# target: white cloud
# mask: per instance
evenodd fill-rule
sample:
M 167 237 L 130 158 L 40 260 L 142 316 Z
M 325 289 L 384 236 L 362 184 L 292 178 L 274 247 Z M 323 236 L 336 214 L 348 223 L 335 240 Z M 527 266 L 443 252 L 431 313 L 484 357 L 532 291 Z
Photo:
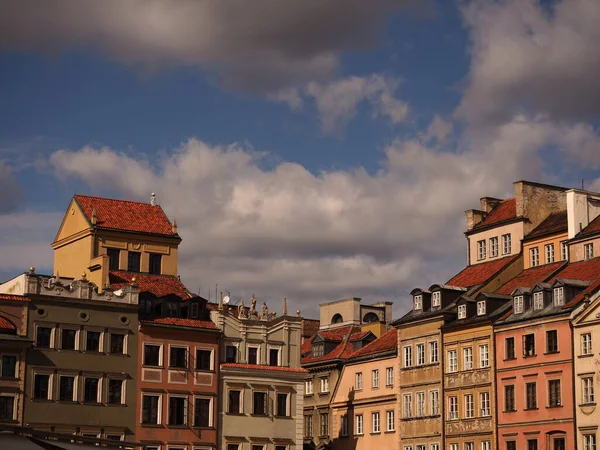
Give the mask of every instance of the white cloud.
M 452 134 L 453 130 L 453 123 L 443 118 L 439 115 L 435 114 L 433 119 L 424 135 L 424 139 L 427 141 L 435 140 L 438 144 L 444 144 L 447 138 Z

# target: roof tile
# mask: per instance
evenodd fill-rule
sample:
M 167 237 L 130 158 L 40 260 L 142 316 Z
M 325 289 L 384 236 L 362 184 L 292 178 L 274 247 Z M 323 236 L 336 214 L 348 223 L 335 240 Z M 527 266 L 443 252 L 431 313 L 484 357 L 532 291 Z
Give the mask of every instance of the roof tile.
M 487 214 L 483 221 L 474 226 L 473 229 L 481 228 L 497 224 L 504 221 L 516 218 L 516 200 L 514 197 L 502 201 L 494 208 Z
M 549 281 L 550 283 L 554 282 L 557 278 L 578 280 L 587 281 L 592 281 L 600 278 L 600 259 L 599 257 L 588 260 L 570 263 L 552 277 Z
M 580 236 L 584 236 L 589 234 L 593 234 L 599 232 L 600 232 L 600 215 L 599 215 L 590 222 L 578 235 L 578 237 Z
M 538 237 L 567 231 L 568 227 L 567 218 L 567 211 L 558 212 L 552 213 L 545 219 L 533 230 L 526 236 L 526 239 L 529 239 Z
M 160 325 L 167 325 L 183 327 L 189 328 L 210 329 L 218 329 L 214 323 L 210 321 L 204 321 L 192 319 L 183 318 L 167 317 L 156 317 L 158 318 L 140 319 L 141 323 L 155 324 Z
M 262 370 L 269 371 L 286 372 L 305 373 L 309 372 L 305 369 L 299 368 L 293 368 L 276 366 L 262 365 L 245 364 L 239 363 L 223 363 L 220 368 L 234 368 L 245 369 Z
M 489 280 L 502 269 L 517 259 L 520 255 L 513 255 L 484 263 L 476 264 L 468 266 L 452 278 L 445 284 L 453 286 L 469 288 L 470 287 L 482 284 Z
M 547 264 L 530 268 L 523 271 L 496 290 L 495 293 L 500 294 L 509 295 L 518 287 L 525 287 L 529 288 L 534 286 L 538 282 L 543 282 L 549 277 L 566 262 L 563 261 Z
M 364 356 L 371 355 L 393 351 L 397 349 L 397 332 L 398 330 L 394 328 L 385 333 L 377 339 L 358 350 L 352 355 L 352 359 Z
M 119 289 L 123 286 L 131 284 L 134 277 L 136 278 L 136 284 L 139 286 L 140 292 L 147 292 L 159 297 L 164 297 L 170 295 L 179 296 L 182 300 L 194 297 L 188 290 L 178 277 L 169 275 L 160 275 L 148 274 L 120 271 L 110 271 L 110 280 L 111 286 L 115 289 Z
M 0 316 L 0 330 L 2 330 L 2 332 L 12 331 L 16 331 L 16 326 L 9 320 L 4 317 Z
M 18 295 L 0 294 L 0 300 L 16 301 L 27 302 L 31 300 L 27 297 Z

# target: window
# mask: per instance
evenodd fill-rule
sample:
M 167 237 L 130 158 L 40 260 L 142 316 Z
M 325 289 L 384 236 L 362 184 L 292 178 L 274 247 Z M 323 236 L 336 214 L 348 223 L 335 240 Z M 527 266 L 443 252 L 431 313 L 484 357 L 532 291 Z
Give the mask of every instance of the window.
M 458 306 L 458 319 L 465 319 L 466 317 L 466 305 L 463 304 Z
M 565 439 L 563 438 L 554 438 L 553 441 L 553 450 L 566 450 Z
M 123 334 L 119 334 L 111 333 L 110 336 L 110 353 L 113 354 L 123 354 L 124 352 L 124 345 L 125 337 Z
M 305 416 L 305 436 L 308 437 L 312 437 L 313 433 L 313 417 L 311 416 Z
M 328 378 L 326 377 L 322 378 L 320 378 L 320 389 L 321 393 L 325 393 L 329 392 Z
M 584 450 L 596 450 L 596 435 L 594 434 L 588 434 L 584 435 Z
M 505 339 L 505 357 L 507 360 L 511 360 L 516 358 L 515 353 L 515 348 L 514 339 L 515 338 L 511 337 Z
M 315 357 L 319 357 L 324 355 L 324 344 L 313 344 L 312 351 L 312 356 Z
M 437 444 L 430 444 L 430 450 L 440 450 L 439 444 L 435 443 Z
M 549 353 L 557 353 L 558 351 L 558 343 L 557 330 L 550 330 L 546 332 L 546 352 Z
M 429 343 L 430 355 L 430 363 L 437 363 L 438 361 L 438 342 L 436 341 L 432 341 Z
M 177 347 L 171 346 L 170 349 L 169 368 L 187 368 L 187 348 L 183 347 Z
M 408 418 L 412 417 L 412 394 L 404 394 L 403 399 L 403 416 L 404 418 Z
M 269 365 L 272 366 L 279 366 L 279 349 L 269 349 Z
M 86 352 L 100 352 L 100 341 L 101 333 L 96 331 L 86 331 Z
M 516 441 L 507 441 L 506 444 L 506 450 L 517 450 Z
M 180 397 L 170 396 L 169 401 L 168 424 L 171 425 L 182 426 L 187 424 L 187 403 L 188 401 L 186 397 Z
M 277 393 L 277 406 L 276 415 L 280 417 L 284 417 L 288 416 L 288 412 L 287 403 L 288 397 L 287 393 Z
M 548 382 L 549 392 L 549 407 L 557 407 L 561 405 L 561 391 L 560 380 L 551 380 Z
M 122 398 L 123 390 L 123 380 L 117 379 L 110 379 L 108 386 L 108 404 L 123 404 Z
M 514 297 L 513 304 L 514 314 L 518 314 L 523 312 L 523 307 L 524 303 L 522 294 Z
M 436 291 L 432 293 L 432 307 L 439 307 L 441 304 L 441 291 Z
M 563 241 L 560 243 L 561 247 L 561 258 L 564 262 L 565 261 L 568 259 L 568 248 L 567 241 Z
M 149 273 L 152 274 L 161 274 L 162 260 L 162 255 L 160 254 L 151 253 L 149 256 Z
M 194 403 L 194 427 L 211 427 L 211 400 L 208 398 L 195 398 Z
M 128 254 L 128 269 L 126 269 L 130 272 L 140 272 L 140 266 L 141 254 L 142 253 L 129 251 Z
M 254 365 L 258 364 L 258 348 L 256 347 L 248 347 L 248 364 L 252 364 Z
M 50 379 L 50 375 L 46 374 L 34 374 L 34 399 L 50 399 L 49 383 Z
M 511 253 L 511 236 L 510 234 L 509 234 L 502 235 L 503 250 L 503 254 L 505 255 Z
M 417 416 L 421 417 L 426 415 L 425 414 L 425 393 L 423 392 L 417 392 L 416 394 L 417 412 Z
M 527 450 L 538 450 L 537 439 L 528 439 L 527 442 Z
M 85 378 L 84 383 L 84 403 L 99 403 L 99 378 L 95 378 L 89 377 L 91 378 Z
M 586 333 L 581 335 L 582 351 L 582 355 L 587 355 L 592 354 L 592 342 L 591 333 Z
M 474 443 L 472 442 L 468 442 L 464 444 L 464 449 L 467 450 L 474 450 Z
M 456 350 L 452 350 L 448 351 L 448 372 L 452 373 L 453 372 L 457 372 L 458 369 L 457 364 L 457 354 Z
M 395 429 L 395 414 L 393 410 L 391 410 L 386 412 L 386 422 L 387 426 L 386 431 L 394 431 Z
M 236 363 L 237 361 L 237 347 L 228 345 L 225 349 L 225 362 L 228 363 Z
M 482 260 L 486 258 L 486 244 L 485 240 L 481 240 L 477 242 L 478 250 L 478 260 Z
M 449 414 L 448 419 L 450 420 L 454 420 L 458 419 L 458 398 L 455 396 L 451 396 L 448 403 L 449 409 Z
M 394 373 L 393 368 L 389 367 L 390 368 L 386 368 L 386 386 L 393 386 L 394 382 Z
M 534 293 L 533 296 L 534 305 L 533 306 L 534 310 L 540 310 L 544 308 L 544 305 L 543 292 L 539 291 Z
M 526 383 L 526 409 L 536 409 L 537 407 L 537 392 L 536 385 L 535 381 L 530 383 Z
M 241 390 L 228 390 L 228 414 L 239 414 L 241 411 Z
M 408 346 L 404 348 L 404 367 L 407 368 L 412 366 L 412 347 Z
M 530 249 L 530 263 L 531 267 L 534 267 L 539 265 L 539 251 L 538 247 L 534 247 Z
M 364 434 L 364 430 L 363 425 L 364 425 L 363 420 L 363 416 L 362 414 L 358 414 L 357 416 L 356 414 L 356 433 L 357 435 L 361 435 Z
M 426 450 L 426 445 L 420 444 L 422 445 L 416 445 L 415 448 L 417 450 Z
M 479 346 L 479 367 L 481 368 L 485 368 L 489 367 L 489 346 L 486 344 Z
M 554 252 L 554 244 L 546 244 L 545 247 L 545 260 L 546 264 L 551 263 L 553 263 L 555 259 Z
M 508 412 L 516 411 L 515 402 L 515 396 L 514 385 L 506 385 L 504 388 L 505 411 Z
M 253 415 L 267 415 L 267 394 L 264 392 L 258 392 L 254 391 L 253 394 Z
M 425 363 L 425 345 L 423 344 L 418 344 L 416 345 L 417 357 L 417 365 L 424 365 Z
M 534 356 L 535 354 L 535 338 L 534 334 L 528 334 L 523 337 L 523 356 Z
M 491 450 L 491 445 L 490 441 L 482 441 L 481 444 L 481 450 Z
M 13 355 L 3 355 L 1 362 L 2 366 L 1 367 L 1 376 L 8 378 L 16 378 L 17 368 L 17 357 Z
M 559 306 L 564 304 L 564 291 L 563 287 L 553 288 L 553 302 L 554 306 Z
M 212 370 L 212 351 L 205 349 L 196 349 L 196 370 L 206 370 L 204 371 Z
M 375 412 L 373 413 L 372 414 L 372 432 L 375 433 L 380 433 L 380 414 L 379 412 Z
M 482 392 L 484 393 L 480 393 L 480 415 L 483 416 L 490 416 L 491 414 L 490 401 L 490 396 L 489 392 Z
M 594 255 L 593 243 L 589 243 L 584 245 L 584 256 L 587 261 L 587 259 L 591 259 L 595 256 Z
M 469 370 L 473 369 L 473 355 L 472 348 L 468 347 L 470 348 L 465 348 L 463 351 L 463 369 L 465 370 Z
M 312 380 L 310 381 L 306 381 L 305 384 L 305 393 L 308 394 L 313 394 L 313 384 Z
M 190 306 L 190 312 L 191 318 L 198 318 L 199 314 L 199 304 L 196 302 L 192 302 Z
M 14 409 L 15 398 L 14 396 L 0 395 L 0 420 L 5 421 L 9 421 L 15 420 L 15 407 Z
M 38 326 L 36 332 L 37 330 L 36 337 L 36 347 L 41 348 L 51 348 L 51 344 L 52 328 L 46 327 Z
M 433 415 L 439 415 L 439 391 L 437 390 L 433 390 L 431 391 L 430 392 L 430 414 Z
M 159 424 L 159 416 L 158 412 L 159 408 L 159 403 L 160 395 L 149 395 L 143 394 L 142 417 L 142 424 Z
M 148 344 L 144 344 L 144 359 L 143 364 L 147 366 L 151 366 L 158 367 L 162 365 L 161 350 L 161 346 L 159 345 Z
M 76 341 L 77 331 L 69 329 L 61 329 L 61 349 L 72 350 L 76 350 Z
M 108 248 L 107 250 L 107 254 L 109 262 L 109 270 L 119 270 L 120 266 L 120 250 L 118 249 Z
M 478 301 L 477 304 L 477 313 L 480 317 L 481 316 L 486 314 L 486 304 L 485 300 L 481 301 Z
M 454 443 L 453 443 L 451 444 L 450 445 L 450 450 L 459 450 L 459 448 L 458 444 Z
M 594 390 L 593 377 L 586 377 L 582 379 L 582 384 L 583 402 L 584 404 L 593 403 L 595 402 Z
M 346 415 L 342 415 L 341 418 L 340 435 L 343 436 L 348 436 L 348 416 Z
M 59 381 L 59 401 L 75 401 L 74 393 L 75 377 L 73 376 L 60 376 Z
M 465 417 L 468 418 L 473 418 L 474 416 L 474 410 L 473 395 L 471 394 L 467 394 L 464 396 L 465 402 Z
M 372 388 L 379 388 L 379 370 L 375 369 L 376 370 L 372 370 Z
M 490 257 L 497 257 L 498 255 L 498 237 L 493 237 L 489 239 L 490 253 Z
M 414 310 L 421 310 L 422 308 L 422 295 L 415 295 L 414 298 Z

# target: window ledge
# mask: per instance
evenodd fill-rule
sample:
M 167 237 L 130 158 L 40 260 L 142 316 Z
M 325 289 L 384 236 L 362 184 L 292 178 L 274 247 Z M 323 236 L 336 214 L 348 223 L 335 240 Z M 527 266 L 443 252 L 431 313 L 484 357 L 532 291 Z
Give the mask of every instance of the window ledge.
M 171 429 L 185 429 L 189 428 L 188 425 L 184 424 L 178 425 L 180 424 L 169 424 L 165 426 Z
M 590 402 L 586 403 L 582 403 L 577 406 L 581 407 L 596 406 L 596 402 Z
M 589 358 L 594 356 L 593 352 L 588 354 L 583 354 L 576 356 L 579 358 Z
M 515 357 L 511 358 L 504 358 L 503 361 L 514 361 L 518 359 Z
M 501 411 L 504 413 L 513 413 L 518 411 L 515 409 L 511 410 L 507 410 Z
M 558 351 L 545 352 L 542 354 L 547 355 L 558 354 L 561 352 L 557 350 Z
M 2 381 L 11 382 L 19 381 L 19 378 L 17 377 L 8 377 L 0 376 L 0 380 Z
M 391 434 L 395 433 L 395 430 L 388 430 L 383 433 L 385 434 Z
M 165 427 L 161 424 L 141 423 L 143 424 L 140 424 L 141 427 L 154 428 L 163 428 Z
M 563 407 L 562 403 L 561 405 L 557 405 L 547 406 L 546 408 L 550 409 L 557 408 L 563 408 Z
M 294 418 L 290 416 L 283 416 L 275 415 L 274 418 L 276 419 L 280 419 L 289 420 Z
M 524 408 L 524 411 L 532 411 L 539 410 L 539 407 L 535 407 L 531 408 Z
M 382 433 L 380 432 L 371 432 L 370 435 L 379 435 Z
M 244 416 L 247 414 L 243 413 L 234 413 L 228 412 L 225 414 L 232 416 Z
M 270 417 L 266 414 L 250 414 L 251 417 L 263 417 L 265 418 Z
M 201 430 L 215 430 L 215 427 L 211 426 L 195 426 L 195 425 L 191 428 Z
M 105 406 L 105 404 L 98 402 L 89 402 L 83 401 L 82 404 L 86 406 Z
M 214 370 L 208 369 L 196 369 L 198 368 L 194 369 L 194 372 L 199 373 L 214 373 Z
M 143 364 L 142 367 L 143 368 L 161 369 L 163 369 L 166 367 L 162 365 L 153 365 Z
M 104 406 L 111 407 L 126 407 L 127 405 L 128 404 L 120 403 L 108 403 Z

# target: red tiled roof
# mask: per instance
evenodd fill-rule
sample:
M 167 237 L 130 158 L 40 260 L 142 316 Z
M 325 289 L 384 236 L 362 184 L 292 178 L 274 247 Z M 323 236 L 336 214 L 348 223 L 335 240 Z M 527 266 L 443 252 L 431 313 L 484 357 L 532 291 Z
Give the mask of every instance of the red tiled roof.
M 483 221 L 474 226 L 474 229 L 480 228 L 492 225 L 511 219 L 516 218 L 516 200 L 514 197 L 502 201 L 494 208 L 487 214 Z
M 16 327 L 12 322 L 5 318 L 1 316 L 0 317 L 0 328 L 3 332 L 10 331 L 16 331 Z
M 579 234 L 579 235 L 583 235 L 595 233 L 600 231 L 600 215 L 599 215 L 590 222 Z
M 526 236 L 526 239 L 529 239 L 541 236 L 567 231 L 568 226 L 567 219 L 567 213 L 565 210 L 560 212 L 556 212 L 551 214 L 545 219 L 532 231 Z
M 127 231 L 149 233 L 174 236 L 173 228 L 171 223 L 162 209 L 159 205 L 152 206 L 152 204 L 89 196 L 75 195 L 75 199 L 81 208 L 88 220 L 91 221 L 93 209 L 96 209 L 97 226 L 103 228 L 122 230 Z
M 314 357 L 310 354 L 301 359 L 301 363 L 304 364 L 316 362 L 326 361 L 336 359 L 346 359 L 350 357 L 355 351 L 354 347 L 349 342 L 343 341 L 338 344 L 332 351 L 327 354 L 322 356 Z
M 349 340 L 351 342 L 353 342 L 361 340 L 371 333 L 370 331 L 364 331 L 362 332 L 356 332 L 351 334 Z
M 310 337 L 311 338 L 306 339 L 304 343 L 302 343 L 301 350 L 301 355 L 304 355 L 310 352 L 312 348 L 312 342 L 316 334 Z
M 139 286 L 140 292 L 148 292 L 158 297 L 162 297 L 170 295 L 174 295 L 178 296 L 182 299 L 189 299 L 193 296 L 179 279 L 178 277 L 167 275 L 160 275 L 137 273 L 121 271 L 110 271 L 110 283 L 113 288 L 118 289 L 126 285 L 131 284 L 134 277 L 136 278 L 136 284 Z
M 358 350 L 352 355 L 352 358 L 357 358 L 362 356 L 373 355 L 379 353 L 383 353 L 395 350 L 397 347 L 397 330 L 395 328 L 385 333 L 377 339 Z
M 311 336 L 318 331 L 320 325 L 320 321 L 319 320 L 309 319 L 302 319 L 302 336 L 306 337 Z
M 360 328 L 351 325 L 329 330 L 318 331 L 317 333 L 325 340 L 334 341 L 340 341 L 344 339 L 350 332 L 360 332 Z
M 264 370 L 269 371 L 286 372 L 305 373 L 309 372 L 306 369 L 298 368 L 281 367 L 277 366 L 261 365 L 246 364 L 238 363 L 225 363 L 221 364 L 221 368 L 234 368 L 245 369 Z
M 600 258 L 596 258 L 588 260 L 581 261 L 568 264 L 549 281 L 550 283 L 554 282 L 557 278 L 578 280 L 585 281 L 592 281 L 600 278 Z
M 183 318 L 165 317 L 157 317 L 159 318 L 145 319 L 140 319 L 140 323 L 145 323 L 161 325 L 168 325 L 191 328 L 214 329 L 218 329 L 214 323 L 210 321 L 204 321 L 192 319 Z
M 520 255 L 514 255 L 487 262 L 468 266 L 444 284 L 446 285 L 469 288 L 470 287 L 482 284 L 490 279 L 502 269 L 517 259 Z
M 524 287 L 531 288 L 538 282 L 543 282 L 565 263 L 564 261 L 560 261 L 554 263 L 538 266 L 524 270 L 519 274 L 500 287 L 495 292 L 499 294 L 509 295 L 518 287 Z
M 587 296 L 592 294 L 597 291 L 600 287 L 600 278 L 599 278 L 588 286 L 571 300 L 564 305 L 564 308 L 568 308 L 572 306 L 577 305 L 579 302 L 584 300 Z
M 24 296 L 17 295 L 1 294 L 0 295 L 0 300 L 19 301 L 25 302 L 29 301 L 29 298 Z

